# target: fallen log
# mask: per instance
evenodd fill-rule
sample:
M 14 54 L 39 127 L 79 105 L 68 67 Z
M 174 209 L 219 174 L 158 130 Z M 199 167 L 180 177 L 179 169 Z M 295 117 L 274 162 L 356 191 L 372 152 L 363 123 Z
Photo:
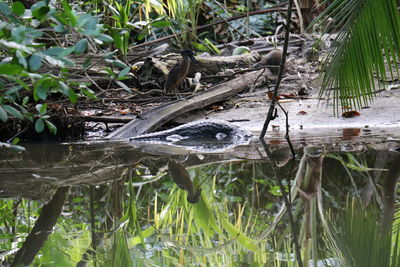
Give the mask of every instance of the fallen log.
M 226 69 L 247 68 L 251 67 L 262 59 L 257 52 L 253 52 L 249 54 L 234 56 L 219 56 L 195 57 L 199 63 L 190 65 L 188 76 L 192 76 L 197 72 L 201 72 L 202 74 L 209 75 L 216 74 Z M 181 60 L 181 54 L 167 54 L 167 55 L 155 57 L 150 57 L 146 59 L 142 67 L 138 71 L 137 75 L 140 82 L 155 80 L 161 87 L 171 67 Z
M 267 79 L 275 79 L 269 69 L 265 69 L 246 73 L 224 83 L 217 85 L 206 91 L 198 94 L 188 99 L 171 102 L 148 111 L 142 114 L 128 123 L 107 136 L 107 138 L 127 138 L 150 132 L 155 130 L 162 125 L 176 117 L 193 110 L 203 108 L 208 105 L 228 99 L 233 96 L 250 88 L 258 78 L 258 83 L 262 83 Z

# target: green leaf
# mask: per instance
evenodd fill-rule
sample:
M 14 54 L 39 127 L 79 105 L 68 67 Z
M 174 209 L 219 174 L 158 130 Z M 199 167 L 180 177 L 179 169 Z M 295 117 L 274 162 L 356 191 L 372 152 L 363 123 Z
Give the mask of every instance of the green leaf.
M 148 34 L 147 31 L 141 31 L 143 32 L 139 33 L 138 38 L 137 36 L 138 41 L 140 41 L 144 39 Z
M 0 64 L 0 74 L 7 75 L 18 75 L 23 69 L 23 67 L 19 65 L 15 64 L 7 63 L 3 64 Z
M 35 131 L 39 133 L 41 133 L 44 129 L 44 123 L 43 119 L 40 118 L 36 120 L 35 125 Z
M 7 3 L 5 2 L 0 2 L 0 14 L 4 15 L 5 16 L 9 16 L 11 14 L 11 10 Z
M 19 111 L 13 107 L 9 105 L 3 105 L 2 107 L 10 114 L 21 120 L 24 119 L 24 118 L 20 111 Z
M 34 92 L 40 99 L 45 100 L 47 98 L 47 94 L 48 88 L 49 87 L 45 86 L 43 82 L 39 83 L 38 82 L 37 86 L 34 87 Z M 37 100 L 39 99 L 34 99 Z
M 75 53 L 78 54 L 84 53 L 86 51 L 88 44 L 88 40 L 89 39 L 85 38 L 80 40 L 76 43 L 75 48 Z
M 171 23 L 168 21 L 156 21 L 150 24 L 152 25 L 152 26 L 156 28 L 160 28 L 167 27 L 171 26 Z
M 20 141 L 20 138 L 16 137 L 14 139 L 13 137 L 12 143 L 13 145 L 17 145 Z
M 125 63 L 120 60 L 116 59 L 118 60 L 105 60 L 108 62 L 112 63 L 112 65 L 125 69 L 125 68 L 129 68 Z
M 126 76 L 130 71 L 130 67 L 127 67 L 122 70 L 120 72 L 118 76 L 118 78 L 122 78 Z
M 61 57 L 67 55 L 69 51 L 64 51 L 67 49 L 60 47 L 52 47 L 47 50 L 42 52 L 46 55 L 57 57 Z
M 29 47 L 25 45 L 12 41 L 8 41 L 0 39 L 0 44 L 1 44 L 9 48 L 23 51 L 24 52 L 31 54 L 31 53 L 35 52 L 35 49 L 31 47 Z
M 24 6 L 20 1 L 17 1 L 12 4 L 12 11 L 18 16 L 19 16 L 23 15 L 25 11 L 25 7 Z
M 108 35 L 104 34 L 99 34 L 95 36 L 95 38 L 104 42 L 113 42 L 113 38 Z
M 79 87 L 80 90 L 82 94 L 86 96 L 91 99 L 96 99 L 96 97 L 93 91 L 86 86 L 83 85 Z
M 57 133 L 57 128 L 54 124 L 47 120 L 45 120 L 46 125 L 50 132 L 51 133 L 54 135 L 58 134 Z
M 68 1 L 63 0 L 62 3 L 62 5 L 64 9 L 64 14 L 66 14 L 68 18 L 68 22 L 69 21 L 71 26 L 75 27 L 76 25 L 76 18 L 72 12 L 72 9 L 69 4 Z
M 116 81 L 116 83 L 122 87 L 122 88 L 128 92 L 131 92 L 131 89 L 126 85 L 120 81 Z
M 0 120 L 4 122 L 6 122 L 8 118 L 6 111 L 3 109 L 2 105 L 0 105 Z
M 193 48 L 194 48 L 199 51 L 206 52 L 210 50 L 207 48 L 208 47 L 200 43 L 192 42 L 192 44 Z
M 60 81 L 59 84 L 59 89 L 68 97 L 70 101 L 74 104 L 77 102 L 77 96 L 74 90 L 67 86 L 64 82 Z
M 50 10 L 49 5 L 48 7 L 44 1 L 39 1 L 41 2 L 38 2 L 31 7 L 31 10 L 33 17 L 37 18 L 38 20 L 42 20 L 47 14 Z
M 72 103 L 74 104 L 77 103 L 77 96 L 74 90 L 70 88 L 68 88 L 67 93 L 68 94 L 66 94 L 71 102 Z
M 238 47 L 237 47 L 233 50 L 232 55 L 240 55 L 250 53 L 251 51 L 248 47 L 242 46 Z
M 115 31 L 113 34 L 113 43 L 115 46 L 117 48 L 121 50 L 123 45 L 123 40 L 121 39 L 123 39 L 121 35 L 120 36 L 119 32 Z
M 50 64 L 58 67 L 63 68 L 65 67 L 65 65 L 63 61 L 54 57 L 48 55 L 44 55 L 44 59 Z
M 22 105 L 25 106 L 26 106 L 26 105 L 29 101 L 29 96 L 25 96 L 23 99 Z
M 19 63 L 26 69 L 28 64 L 24 56 L 20 51 L 16 51 L 16 53 L 15 54 L 18 59 Z
M 37 104 L 35 107 L 35 108 L 39 113 L 40 115 L 44 115 L 46 113 L 47 109 L 47 104 Z
M 68 28 L 63 25 L 59 23 L 57 25 L 53 26 L 54 31 L 58 33 L 64 33 L 68 31 Z
M 31 71 L 35 71 L 39 70 L 42 64 L 42 58 L 40 54 L 36 53 L 30 57 L 28 61 L 29 67 Z
M 204 41 L 208 47 L 217 54 L 221 54 L 221 52 L 209 39 L 205 38 Z

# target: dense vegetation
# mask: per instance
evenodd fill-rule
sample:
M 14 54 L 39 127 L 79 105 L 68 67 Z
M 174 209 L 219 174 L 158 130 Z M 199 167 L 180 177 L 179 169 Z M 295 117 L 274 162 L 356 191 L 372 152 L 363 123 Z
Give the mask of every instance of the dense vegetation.
M 76 58 L 86 57 L 81 73 L 88 71 L 94 63 L 89 56 L 85 57 L 86 53 L 100 53 L 109 64 L 104 70 L 121 87 L 130 90 L 122 81 L 129 76 L 130 68 L 126 62 L 126 57 L 132 44 L 140 43 L 172 34 L 177 34 L 173 42 L 179 48 L 190 48 L 200 50 L 216 50 L 213 42 L 235 38 L 249 30 L 248 24 L 252 23 L 250 35 L 267 31 L 271 24 L 266 15 L 260 20 L 255 16 L 247 25 L 239 24 L 237 31 L 228 31 L 226 27 L 205 32 L 199 32 L 195 29 L 200 22 L 204 24 L 216 17 L 222 18 L 233 13 L 241 13 L 250 9 L 241 3 L 232 3 L 225 6 L 213 1 L 207 2 L 196 0 L 192 1 L 167 1 L 163 3 L 155 1 L 126 1 L 52 2 L 40 1 L 35 3 L 15 1 L 11 2 L 0 2 L 0 41 L 1 45 L 0 84 L 0 120 L 5 122 L 12 117 L 20 120 L 25 119 L 33 123 L 36 131 L 41 132 L 46 128 L 55 135 L 58 129 L 49 119 L 49 110 L 56 108 L 51 105 L 55 99 L 66 98 L 74 105 L 81 97 L 95 98 L 92 83 L 76 81 L 73 77 Z M 264 3 L 261 7 L 268 7 L 271 3 Z

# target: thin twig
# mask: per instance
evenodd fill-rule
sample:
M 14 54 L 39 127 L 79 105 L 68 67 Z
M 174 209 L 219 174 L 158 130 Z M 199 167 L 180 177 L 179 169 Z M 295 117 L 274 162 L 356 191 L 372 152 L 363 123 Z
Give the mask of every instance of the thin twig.
M 292 143 L 291 143 L 289 135 L 289 128 L 288 115 L 288 111 L 287 111 L 283 108 L 279 102 L 278 100 L 277 102 L 276 102 L 283 112 L 284 112 L 286 121 L 286 129 L 285 138 L 288 144 L 292 154 L 292 157 L 295 158 L 295 154 Z
M 292 230 L 292 239 L 295 249 L 296 256 L 298 263 L 299 267 L 303 267 L 298 237 L 298 233 L 296 225 L 295 225 L 293 216 L 291 208 L 291 202 L 290 202 L 285 188 L 282 183 L 282 178 L 279 170 L 277 164 L 273 158 L 272 154 L 269 148 L 264 139 L 260 139 L 260 141 L 267 155 L 267 156 L 271 163 L 274 174 L 277 179 L 278 185 L 280 188 L 285 205 L 287 208 L 287 212 L 289 219 L 289 223 Z
M 275 108 L 275 103 L 277 102 L 277 98 L 278 92 L 282 78 L 284 70 L 287 54 L 289 39 L 291 20 L 292 8 L 293 4 L 293 0 L 289 0 L 287 11 L 287 17 L 286 30 L 284 44 L 283 49 L 283 53 L 279 70 L 277 81 L 276 81 L 273 95 L 270 107 L 268 113 L 259 138 L 264 139 L 268 126 L 270 122 L 273 118 L 273 112 Z

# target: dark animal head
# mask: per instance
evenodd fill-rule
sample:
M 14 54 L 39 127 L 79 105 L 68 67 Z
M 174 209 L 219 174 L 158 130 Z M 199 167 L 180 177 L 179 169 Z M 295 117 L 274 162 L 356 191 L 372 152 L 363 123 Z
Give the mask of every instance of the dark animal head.
M 190 203 L 195 204 L 200 201 L 201 193 L 202 189 L 200 187 L 198 190 L 193 193 L 195 194 L 190 194 L 190 192 L 188 192 L 187 201 Z
M 199 63 L 195 58 L 192 50 L 185 50 L 181 52 L 182 57 L 188 57 L 191 61 L 195 63 Z

